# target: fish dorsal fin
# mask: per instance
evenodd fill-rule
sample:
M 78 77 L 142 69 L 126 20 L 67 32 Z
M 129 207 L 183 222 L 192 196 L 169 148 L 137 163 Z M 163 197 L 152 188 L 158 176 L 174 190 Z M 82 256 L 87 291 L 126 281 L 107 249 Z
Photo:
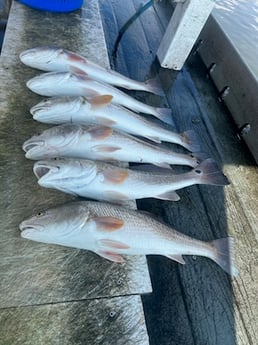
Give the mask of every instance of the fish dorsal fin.
M 117 146 L 105 145 L 97 145 L 93 147 L 92 146 L 92 150 L 95 152 L 104 153 L 109 153 L 117 151 L 122 149 L 121 148 Z
M 172 260 L 177 262 L 181 264 L 185 264 L 185 262 L 182 256 L 183 255 L 178 254 L 175 254 L 171 255 L 166 255 L 166 257 L 170 258 L 168 259 L 172 259 Z
M 170 191 L 154 196 L 157 198 L 163 200 L 178 201 L 180 200 L 180 196 L 174 191 Z
M 164 162 L 165 163 L 155 163 L 156 166 L 166 169 L 168 169 L 172 170 L 172 168 L 168 163 Z
M 115 217 L 109 216 L 104 216 L 100 217 L 93 217 L 92 219 L 95 223 L 98 231 L 105 231 L 110 232 L 118 230 L 123 227 L 124 223 L 125 222 L 121 219 Z
M 129 174 L 127 170 L 126 169 L 122 169 L 116 168 L 118 169 L 108 169 L 104 171 L 103 170 L 103 175 L 106 181 L 116 184 L 119 184 L 125 181 L 127 178 Z
M 160 138 L 159 137 L 151 136 L 146 136 L 144 137 L 151 141 L 156 143 L 159 144 L 162 142 Z
M 102 239 L 98 241 L 98 244 L 102 247 L 104 247 L 108 249 L 128 249 L 131 247 L 119 241 L 106 239 Z
M 91 139 L 94 140 L 103 140 L 111 136 L 113 132 L 113 130 L 111 128 L 102 126 L 98 126 L 100 127 L 95 127 L 90 129 L 88 132 L 91 136 Z
M 101 96 L 97 96 L 90 99 L 89 101 L 93 108 L 94 107 L 102 107 L 107 105 L 110 104 L 113 98 L 113 96 L 111 95 L 99 95 Z
M 96 255 L 97 254 L 102 257 L 110 261 L 117 263 L 123 263 L 124 261 L 123 257 L 121 255 L 107 251 L 103 251 L 99 250 L 101 251 L 96 251 Z

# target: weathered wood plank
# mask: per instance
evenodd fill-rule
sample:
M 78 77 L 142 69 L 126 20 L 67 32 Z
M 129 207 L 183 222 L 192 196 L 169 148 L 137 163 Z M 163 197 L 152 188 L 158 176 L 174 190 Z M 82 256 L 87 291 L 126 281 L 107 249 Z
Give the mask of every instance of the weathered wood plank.
M 37 184 L 32 171 L 33 162 L 25 159 L 21 146 L 25 140 L 41 130 L 47 126 L 33 121 L 29 112 L 29 108 L 41 99 L 26 88 L 25 83 L 29 78 L 40 72 L 22 65 L 18 56 L 20 52 L 33 46 L 55 44 L 74 50 L 105 66 L 109 64 L 102 25 L 98 8 L 98 1 L 87 1 L 80 11 L 67 14 L 58 14 L 36 11 L 22 5 L 17 2 L 13 2 L 2 53 L 0 60 L 0 105 L 0 142 L 1 162 L 0 169 L 1 183 L 0 188 L 1 198 L 0 202 L 1 214 L 0 227 L 1 231 L 0 238 L 0 272 L 1 276 L 0 285 L 0 307 L 20 306 L 25 305 L 50 303 L 109 296 L 149 292 L 151 288 L 145 257 L 130 257 L 125 264 L 117 265 L 104 260 L 89 252 L 30 242 L 21 238 L 18 226 L 21 221 L 34 213 L 46 208 L 74 199 L 62 193 L 41 188 Z
M 212 10 L 215 4 L 215 0 L 187 0 L 178 3 L 164 35 L 161 41 L 157 54 L 159 60 L 162 67 L 169 68 L 176 70 L 181 70 L 204 25 Z
M 198 70 L 198 65 L 193 61 L 191 72 L 196 86 L 203 102 L 207 107 L 205 110 L 206 116 L 204 116 L 216 132 L 217 138 L 217 146 L 221 154 L 224 164 L 223 169 L 231 181 L 231 185 L 226 187 L 224 192 L 227 221 L 227 226 L 231 234 L 237 239 L 237 256 L 240 276 L 232 281 L 232 290 L 234 305 L 235 324 L 236 340 L 237 344 L 254 344 L 256 339 L 258 314 L 257 303 L 258 270 L 257 231 L 257 219 L 258 201 L 257 197 L 258 169 L 243 142 L 238 140 L 236 128 L 232 122 L 232 118 L 217 100 L 217 93 L 210 83 L 205 83 L 201 82 L 200 75 L 204 80 L 206 71 L 204 69 Z
M 68 303 L 50 304 L 17 308 L 0 309 L 0 322 L 1 326 L 0 339 L 0 345 L 33 345 L 37 344 L 44 345 L 54 345 L 58 344 L 67 345 L 77 345 L 81 344 L 98 345 L 124 344 L 133 345 L 149 345 L 144 319 L 141 300 L 139 296 L 129 296 L 127 297 L 121 297 L 83 301 L 77 301 Z
M 231 185 L 224 188 L 208 186 L 192 187 L 179 192 L 182 200 L 178 203 L 171 203 L 149 199 L 138 203 L 140 207 L 162 217 L 167 222 L 181 231 L 204 240 L 232 235 L 237 239 L 237 254 L 240 276 L 231 280 L 222 270 L 209 260 L 202 258 L 186 258 L 187 265 L 181 266 L 164 258 L 152 257 L 148 260 L 152 278 L 154 291 L 152 295 L 143 297 L 145 311 L 152 344 L 166 345 L 203 344 L 215 345 L 226 344 L 255 344 L 257 329 L 257 300 L 255 292 L 257 288 L 257 181 L 257 170 L 244 144 L 238 140 L 230 115 L 217 98 L 218 94 L 206 76 L 206 72 L 196 55 L 190 57 L 187 66 L 180 72 L 160 70 L 160 76 L 170 80 L 167 90 L 167 98 L 172 110 L 173 118 L 177 129 L 194 128 L 199 134 L 203 151 L 207 152 L 221 164 L 224 171 L 231 181 Z M 148 10 L 134 25 L 134 32 L 130 38 L 129 29 L 120 46 L 130 54 L 130 46 L 134 46 L 134 37 L 140 37 L 143 44 L 142 51 L 147 52 L 146 41 L 153 53 L 158 40 L 158 34 L 153 34 L 154 28 L 158 25 L 158 32 L 167 18 L 168 7 L 165 14 L 159 13 L 160 23 L 154 12 Z M 129 13 L 134 14 L 123 2 L 116 1 L 116 16 L 119 17 L 121 12 L 125 12 L 128 20 Z M 132 77 L 136 77 L 138 73 L 145 73 L 131 66 Z M 150 67 L 142 64 L 141 68 L 145 71 Z M 119 55 L 119 59 L 127 59 L 127 55 Z M 138 0 L 134 0 L 135 10 L 139 4 Z M 134 60 L 132 55 L 128 61 Z M 159 6 L 155 4 L 157 11 Z

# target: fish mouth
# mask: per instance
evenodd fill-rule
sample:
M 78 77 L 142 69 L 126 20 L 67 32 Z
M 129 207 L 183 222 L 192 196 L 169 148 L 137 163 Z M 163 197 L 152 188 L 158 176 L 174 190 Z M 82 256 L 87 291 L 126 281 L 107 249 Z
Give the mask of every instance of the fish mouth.
M 42 181 L 45 177 L 46 178 L 53 173 L 57 173 L 60 169 L 60 167 L 56 164 L 51 164 L 50 162 L 44 161 L 38 161 L 40 162 L 36 162 L 33 167 L 33 171 L 35 175 L 38 179 L 39 180 L 38 182 Z
M 42 140 L 28 140 L 23 144 L 22 148 L 25 152 L 25 157 L 29 159 L 34 159 L 38 157 L 39 154 L 41 157 L 43 146 L 44 148 L 44 141 Z
M 35 52 L 31 49 L 29 50 L 27 50 L 20 53 L 19 57 L 22 62 L 26 64 L 29 59 L 29 61 L 32 60 L 35 56 Z
M 39 114 L 40 115 L 43 112 L 47 111 L 51 108 L 46 105 L 47 104 L 47 100 L 44 104 L 41 104 L 33 106 L 30 110 L 30 112 L 32 115 L 35 120 Z
M 21 222 L 19 226 L 19 228 L 21 232 L 21 236 L 25 238 L 30 234 L 34 232 L 41 231 L 44 229 L 44 226 L 43 226 L 39 224 L 31 223 L 32 222 L 28 220 L 24 220 L 26 221 Z

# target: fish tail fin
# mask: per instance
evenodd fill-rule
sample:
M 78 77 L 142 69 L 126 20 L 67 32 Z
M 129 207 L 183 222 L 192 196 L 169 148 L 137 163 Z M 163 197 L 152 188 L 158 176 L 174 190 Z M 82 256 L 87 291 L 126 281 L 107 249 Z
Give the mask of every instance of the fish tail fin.
M 213 254 L 210 258 L 218 264 L 224 271 L 233 276 L 237 276 L 239 272 L 238 271 L 235 260 L 234 253 L 234 245 L 235 243 L 234 238 L 230 237 L 226 237 L 228 238 L 223 238 L 215 240 L 210 242 L 213 248 L 214 248 L 213 253 Z
M 222 186 L 230 184 L 229 180 L 228 179 L 223 173 L 216 162 L 211 158 L 210 158 L 203 161 L 193 170 L 194 174 L 199 176 L 199 184 L 203 184 L 218 185 Z
M 171 109 L 169 108 L 155 108 L 155 114 L 153 114 L 155 117 L 164 122 L 170 124 L 172 124 L 172 122 Z
M 160 82 L 157 78 L 153 78 L 153 79 L 146 80 L 144 84 L 146 85 L 146 91 L 148 91 L 157 95 L 161 96 L 165 96 L 165 94 L 163 90 Z
M 200 142 L 197 133 L 193 130 L 190 130 L 183 132 L 181 135 L 183 139 L 184 147 L 190 151 L 192 152 L 196 152 L 200 151 Z

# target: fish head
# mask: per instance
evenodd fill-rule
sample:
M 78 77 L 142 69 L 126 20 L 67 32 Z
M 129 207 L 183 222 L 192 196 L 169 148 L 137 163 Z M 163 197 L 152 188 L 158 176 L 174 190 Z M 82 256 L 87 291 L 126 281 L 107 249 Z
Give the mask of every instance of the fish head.
M 76 145 L 79 135 L 80 137 L 80 126 L 67 124 L 53 127 L 43 131 L 41 134 L 35 135 L 29 139 L 25 141 L 22 147 L 25 152 L 25 157 L 29 159 L 41 159 L 59 157 L 61 153 L 65 153 L 65 149 L 70 146 L 71 147 L 75 143 Z
M 30 109 L 31 114 L 32 114 L 34 119 L 40 122 L 47 123 L 60 124 L 66 122 L 72 122 L 72 116 L 80 111 L 81 107 L 83 106 L 85 112 L 90 108 L 90 103 L 82 96 L 75 97 L 71 97 L 67 96 L 68 97 L 53 97 L 42 101 L 37 104 Z
M 77 78 L 72 73 L 68 72 L 46 72 L 48 73 L 43 73 L 32 78 L 27 81 L 26 86 L 32 91 L 40 95 L 47 96 L 55 96 L 61 93 L 63 95 L 67 95 L 66 92 L 67 87 L 69 91 L 70 82 Z
M 80 247 L 81 243 L 80 242 L 85 231 L 87 234 L 87 223 L 89 219 L 90 213 L 86 208 L 76 207 L 76 203 L 63 205 L 63 206 L 45 210 L 37 213 L 37 214 L 21 222 L 19 226 L 21 232 L 21 236 L 24 238 L 39 242 L 56 244 L 74 247 Z
M 33 171 L 35 175 L 38 179 L 38 184 L 44 187 L 51 188 L 55 188 L 64 192 L 71 194 L 77 194 L 72 192 L 77 189 L 81 189 L 82 185 L 86 185 L 92 182 L 92 180 L 96 177 L 97 173 L 96 163 L 94 161 L 86 160 L 63 158 L 56 158 L 58 159 L 45 160 L 37 161 L 33 167 Z
M 26 65 L 38 69 L 45 71 L 68 71 L 69 67 L 63 58 L 64 53 L 65 55 L 65 50 L 61 48 L 57 47 L 45 46 L 37 47 L 23 51 L 20 55 L 20 60 Z

